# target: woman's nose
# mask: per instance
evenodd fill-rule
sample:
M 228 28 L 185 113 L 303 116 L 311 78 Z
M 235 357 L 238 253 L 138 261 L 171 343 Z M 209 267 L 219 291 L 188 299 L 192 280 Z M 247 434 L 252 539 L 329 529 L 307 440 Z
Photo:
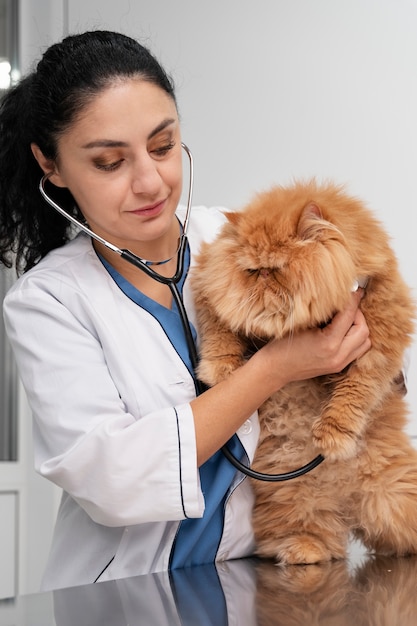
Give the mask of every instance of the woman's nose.
M 158 168 L 158 162 L 153 159 L 150 155 L 146 155 L 139 160 L 134 166 L 132 172 L 132 189 L 135 194 L 146 194 L 153 195 L 159 192 L 162 182 L 162 178 Z

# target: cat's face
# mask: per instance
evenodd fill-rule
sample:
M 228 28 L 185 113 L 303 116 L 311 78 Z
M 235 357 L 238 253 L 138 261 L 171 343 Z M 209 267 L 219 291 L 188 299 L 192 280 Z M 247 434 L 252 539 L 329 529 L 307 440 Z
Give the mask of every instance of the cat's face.
M 316 326 L 329 320 L 335 312 L 346 305 L 355 277 L 355 267 L 344 234 L 324 217 L 320 205 L 303 197 L 279 188 L 260 196 L 243 212 L 230 213 L 222 235 L 212 246 L 211 254 L 209 299 L 214 301 L 217 315 L 226 322 L 234 331 L 266 338 L 279 337 L 298 329 Z

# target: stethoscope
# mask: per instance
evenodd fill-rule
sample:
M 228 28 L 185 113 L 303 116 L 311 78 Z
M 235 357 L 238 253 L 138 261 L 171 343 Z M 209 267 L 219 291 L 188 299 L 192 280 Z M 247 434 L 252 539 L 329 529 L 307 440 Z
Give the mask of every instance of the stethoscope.
M 127 249 L 121 249 L 95 233 L 86 225 L 58 205 L 45 191 L 45 184 L 52 172 L 44 175 L 41 179 L 39 185 L 39 191 L 47 203 L 75 226 L 95 240 L 133 265 L 155 280 L 168 286 L 179 311 L 192 366 L 195 371 L 198 361 L 198 354 L 192 330 L 178 285 L 183 275 L 185 254 L 188 242 L 187 233 L 191 210 L 194 176 L 194 169 L 192 153 L 183 142 L 181 145 L 188 157 L 189 163 L 189 179 L 188 194 L 185 217 L 177 251 L 177 263 L 175 273 L 170 277 L 163 276 L 154 270 L 151 266 L 164 264 L 169 260 L 154 262 L 142 258 Z M 266 474 L 258 472 L 242 464 L 229 450 L 225 444 L 221 449 L 226 458 L 240 471 L 246 475 L 259 480 L 275 482 L 288 480 L 302 475 L 312 470 L 324 460 L 323 456 L 319 455 L 309 463 L 295 470 L 280 474 Z M 200 381 L 196 380 L 197 393 L 204 391 L 204 387 Z

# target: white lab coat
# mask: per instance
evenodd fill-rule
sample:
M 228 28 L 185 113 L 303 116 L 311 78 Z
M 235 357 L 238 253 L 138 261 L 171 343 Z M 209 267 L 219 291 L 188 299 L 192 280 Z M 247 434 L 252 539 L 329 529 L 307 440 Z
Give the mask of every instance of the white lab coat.
M 47 255 L 38 265 L 20 278 L 5 297 L 4 306 L 6 328 L 33 414 L 35 463 L 37 471 L 64 489 L 49 559 L 42 589 L 52 589 L 166 570 L 179 521 L 187 517 L 201 517 L 204 510 L 204 498 L 200 488 L 193 417 L 189 402 L 196 395 L 192 377 L 156 319 L 125 296 L 107 272 L 95 253 L 89 237 L 81 233 L 73 241 Z M 227 502 L 223 535 L 217 556 L 219 560 L 250 555 L 253 549 L 251 521 L 252 495 L 249 482 L 238 473 L 235 488 Z M 211 239 L 225 218 L 219 210 L 196 207 L 193 211 L 188 233 L 192 254 L 197 252 L 202 239 Z M 255 414 L 237 433 L 251 461 L 258 438 L 259 428 Z M 187 280 L 184 287 L 184 299 L 191 321 L 196 322 Z

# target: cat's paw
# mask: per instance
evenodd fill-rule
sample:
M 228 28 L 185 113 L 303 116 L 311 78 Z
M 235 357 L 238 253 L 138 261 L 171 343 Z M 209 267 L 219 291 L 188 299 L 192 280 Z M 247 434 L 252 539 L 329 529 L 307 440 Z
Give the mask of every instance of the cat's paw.
M 320 418 L 314 422 L 312 428 L 313 442 L 316 447 L 327 460 L 345 460 L 354 457 L 357 452 L 357 438 L 354 432 L 341 429 L 334 420 Z
M 278 563 L 285 565 L 296 565 L 315 564 L 329 561 L 333 558 L 330 551 L 322 541 L 313 535 L 306 534 L 304 535 L 292 535 L 282 540 L 276 552 L 275 557 Z
M 232 355 L 225 357 L 220 356 L 214 359 L 204 359 L 199 363 L 197 371 L 198 378 L 207 385 L 211 387 L 230 376 L 234 370 L 236 370 L 242 363 L 242 359 L 241 355 L 233 357 Z

